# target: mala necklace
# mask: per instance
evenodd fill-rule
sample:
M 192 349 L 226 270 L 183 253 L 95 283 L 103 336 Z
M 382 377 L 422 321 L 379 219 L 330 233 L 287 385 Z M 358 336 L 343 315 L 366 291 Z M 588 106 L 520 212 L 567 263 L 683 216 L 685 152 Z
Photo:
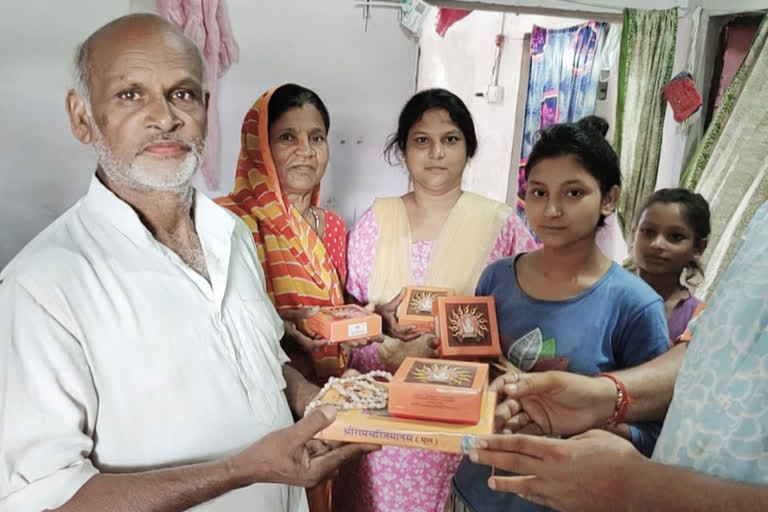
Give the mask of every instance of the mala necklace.
M 375 370 L 365 374 L 338 378 L 332 376 L 316 396 L 307 406 L 304 413 L 306 415 L 315 408 L 322 405 L 335 405 L 339 410 L 358 409 L 383 409 L 387 407 L 388 391 L 386 385 L 376 380 L 376 376 L 390 382 L 393 378 L 391 373 L 379 370 Z M 337 392 L 340 397 L 336 400 L 322 400 L 326 393 L 332 389 Z
M 319 236 L 319 218 L 313 206 L 310 206 L 309 209 L 313 217 L 314 221 L 314 230 Z

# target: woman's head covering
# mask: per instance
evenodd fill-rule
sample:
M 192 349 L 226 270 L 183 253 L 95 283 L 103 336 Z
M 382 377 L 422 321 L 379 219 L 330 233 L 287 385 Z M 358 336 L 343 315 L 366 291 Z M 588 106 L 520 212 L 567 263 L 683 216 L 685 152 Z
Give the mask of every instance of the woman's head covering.
M 269 144 L 268 121 L 268 105 L 275 88 L 263 94 L 253 105 L 246 115 L 241 129 L 241 149 L 238 161 L 233 192 L 225 197 L 217 199 L 217 203 L 229 209 L 242 218 L 252 231 L 259 258 L 265 273 L 268 293 L 278 311 L 296 306 L 335 305 L 344 303 L 341 284 L 329 254 L 318 236 L 282 192 Z M 317 205 L 319 193 L 319 184 L 312 194 L 312 204 Z

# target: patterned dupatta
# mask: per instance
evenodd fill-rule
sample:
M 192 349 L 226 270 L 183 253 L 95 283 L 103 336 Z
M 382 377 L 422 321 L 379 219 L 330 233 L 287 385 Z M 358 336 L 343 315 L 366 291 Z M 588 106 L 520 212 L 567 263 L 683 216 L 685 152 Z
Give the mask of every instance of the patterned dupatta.
M 268 121 L 268 104 L 274 89 L 263 94 L 253 105 L 246 115 L 241 129 L 241 149 L 238 162 L 233 193 L 225 197 L 217 199 L 217 203 L 238 215 L 252 231 L 259 258 L 266 276 L 267 292 L 278 311 L 303 306 L 343 305 L 342 287 L 329 253 L 318 236 L 282 192 L 269 146 Z M 319 193 L 319 186 L 313 191 L 312 204 L 317 205 Z

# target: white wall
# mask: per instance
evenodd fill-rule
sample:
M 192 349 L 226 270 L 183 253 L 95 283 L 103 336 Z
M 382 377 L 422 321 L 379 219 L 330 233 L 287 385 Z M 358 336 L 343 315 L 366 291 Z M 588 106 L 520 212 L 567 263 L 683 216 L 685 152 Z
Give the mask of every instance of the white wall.
M 235 35 L 241 50 L 241 59 L 222 80 L 219 97 L 222 141 L 220 190 L 208 192 L 214 196 L 229 192 L 233 182 L 241 122 L 249 106 L 266 88 L 291 80 L 315 89 L 327 104 L 331 114 L 331 163 L 323 187 L 323 198 L 350 221 L 377 196 L 404 193 L 408 177 L 399 169 L 389 168 L 380 157 L 386 136 L 395 129 L 398 110 L 413 92 L 417 45 L 399 27 L 396 12 L 390 9 L 372 9 L 368 32 L 363 31 L 361 11 L 353 7 L 351 1 L 282 0 L 270 3 L 250 0 L 229 0 L 229 11 Z M 69 69 L 75 45 L 102 24 L 129 11 L 153 5 L 153 0 L 68 0 L 64 2 L 15 2 L 0 15 L 0 70 L 5 78 L 0 85 L 0 248 L 0 269 L 22 246 L 82 195 L 94 168 L 92 153 L 70 135 L 63 99 L 70 84 Z
M 506 13 L 504 28 L 505 39 L 499 84 L 504 87 L 504 101 L 498 104 L 490 104 L 482 97 L 475 96 L 475 92 L 485 92 L 490 79 L 495 47 L 495 35 L 499 32 L 501 13 L 490 11 L 475 11 L 451 27 L 443 39 L 434 30 L 436 10 L 432 11 L 424 26 L 420 44 L 422 53 L 419 65 L 418 88 L 444 87 L 454 92 L 464 100 L 473 115 L 478 133 L 479 149 L 465 172 L 464 185 L 466 189 L 500 201 L 506 201 L 509 187 L 518 187 L 515 178 L 510 182 L 510 165 L 516 169 L 519 155 L 512 155 L 515 131 L 523 125 L 517 122 L 518 98 L 520 87 L 520 73 L 523 56 L 523 37 L 536 25 L 555 29 L 568 27 L 584 23 L 588 18 L 570 18 Z M 612 124 L 615 113 L 615 94 L 613 90 L 606 101 L 598 101 L 598 112 Z
M 71 136 L 64 106 L 65 93 L 70 83 L 70 65 L 75 47 L 90 30 L 126 12 L 128 1 L 75 0 L 66 2 L 13 2 L 11 6 L 5 5 L 0 20 L 0 72 L 4 78 L 0 83 L 0 230 L 0 268 L 32 237 L 78 198 L 86 188 L 93 165 L 90 150 L 80 144 Z
M 417 45 L 399 26 L 396 10 L 372 8 L 367 32 L 364 31 L 361 10 L 353 7 L 351 1 L 282 0 L 270 4 L 249 0 L 229 0 L 230 14 L 234 32 L 241 49 L 240 62 L 222 78 L 219 95 L 222 141 L 222 173 L 221 188 L 213 194 L 229 193 L 233 183 L 241 123 L 248 109 L 261 93 L 272 86 L 287 82 L 295 82 L 315 90 L 325 102 L 331 114 L 330 147 L 331 157 L 328 172 L 322 184 L 322 200 L 351 222 L 378 196 L 403 194 L 407 188 L 407 175 L 397 168 L 391 168 L 382 160 L 382 152 L 387 136 L 395 130 L 400 107 L 414 93 Z

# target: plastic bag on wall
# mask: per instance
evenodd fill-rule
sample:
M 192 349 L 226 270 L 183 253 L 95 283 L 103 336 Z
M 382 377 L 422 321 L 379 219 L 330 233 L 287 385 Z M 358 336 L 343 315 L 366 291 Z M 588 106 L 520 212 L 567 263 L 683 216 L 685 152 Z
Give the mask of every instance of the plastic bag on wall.
M 431 8 L 428 4 L 421 0 L 402 0 L 401 8 L 402 8 L 404 14 L 401 23 L 405 28 L 414 34 L 419 35 L 423 24 L 427 14 Z
M 691 74 L 687 72 L 682 72 L 677 75 L 668 83 L 663 87 L 663 93 L 670 105 L 673 111 L 675 121 L 680 123 L 686 120 L 702 106 L 702 98 L 698 90 Z

